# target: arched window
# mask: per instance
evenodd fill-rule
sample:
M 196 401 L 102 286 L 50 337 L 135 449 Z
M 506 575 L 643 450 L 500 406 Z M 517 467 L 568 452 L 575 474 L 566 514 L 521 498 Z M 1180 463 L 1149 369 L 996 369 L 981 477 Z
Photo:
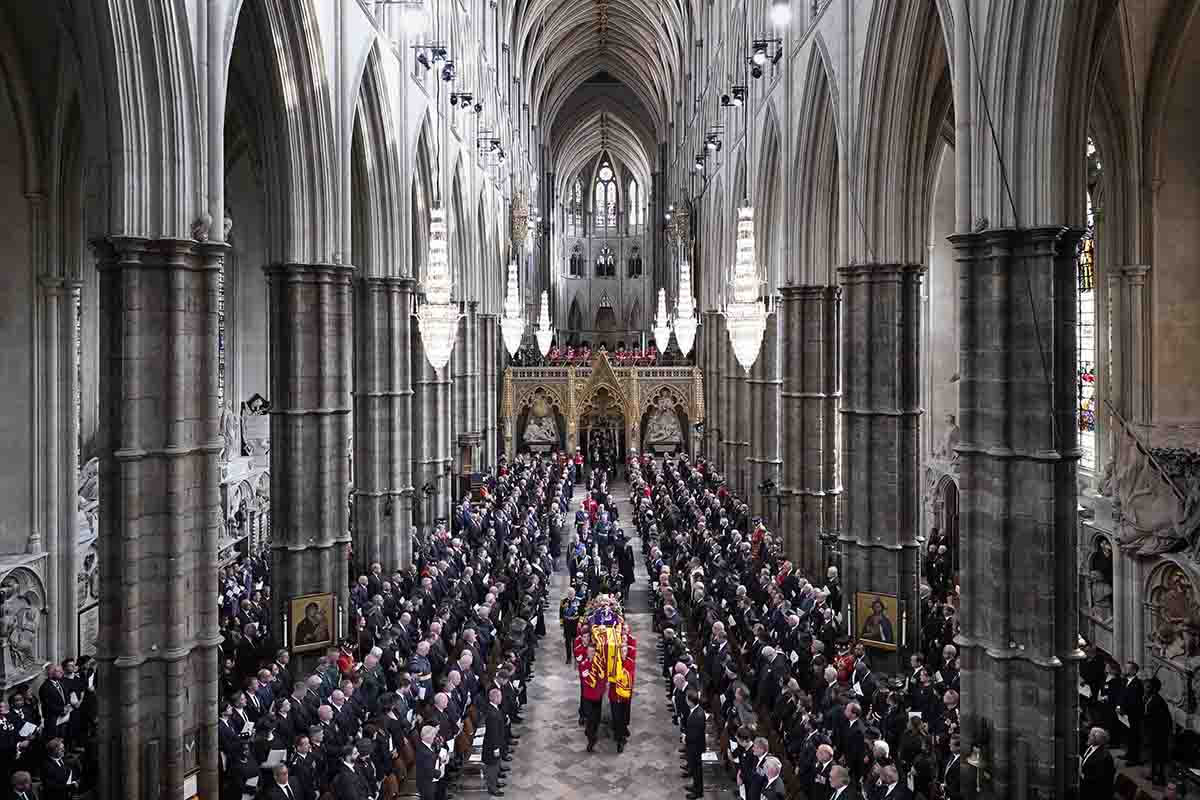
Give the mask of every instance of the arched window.
M 640 228 L 644 223 L 644 211 L 640 195 L 639 186 L 635 179 L 631 179 L 627 187 L 626 212 L 631 229 Z
M 572 250 L 569 261 L 569 273 L 571 277 L 583 277 L 585 260 L 580 243 L 576 243 Z
M 639 278 L 642 274 L 642 261 L 640 253 L 640 249 L 636 244 L 631 249 L 628 261 L 628 277 L 633 278 Z
M 595 273 L 596 277 L 615 277 L 615 256 L 612 248 L 608 246 L 604 246 L 598 253 L 595 264 Z
M 593 211 L 596 231 L 602 231 L 617 226 L 617 188 L 615 180 L 615 173 L 606 155 L 598 171 L 593 194 Z
M 1080 467 L 1090 470 L 1096 470 L 1096 350 L 1095 329 L 1096 307 L 1095 282 L 1095 220 L 1092 200 L 1094 187 L 1099 176 L 1100 164 L 1094 141 L 1089 137 L 1087 145 L 1088 175 L 1086 230 L 1079 244 L 1077 254 L 1078 274 L 1077 339 L 1077 383 L 1079 440 L 1081 452 Z
M 582 181 L 577 178 L 573 184 L 568 202 L 567 217 L 567 230 L 568 236 L 576 237 L 582 235 Z

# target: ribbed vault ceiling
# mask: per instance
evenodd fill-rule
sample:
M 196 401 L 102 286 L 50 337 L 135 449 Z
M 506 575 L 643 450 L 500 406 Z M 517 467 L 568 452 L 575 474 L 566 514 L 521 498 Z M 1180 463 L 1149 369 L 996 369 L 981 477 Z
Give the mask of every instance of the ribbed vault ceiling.
M 698 0 L 518 0 L 511 5 L 507 22 L 513 47 L 517 74 L 527 87 L 531 114 L 539 126 L 553 133 L 548 139 L 556 175 L 571 175 L 606 146 L 614 158 L 624 163 L 640 181 L 648 181 L 653 169 L 655 143 L 666 141 L 685 75 L 689 22 L 695 16 Z M 628 97 L 624 102 L 594 97 L 582 89 L 596 74 L 606 74 L 620 84 L 615 94 Z

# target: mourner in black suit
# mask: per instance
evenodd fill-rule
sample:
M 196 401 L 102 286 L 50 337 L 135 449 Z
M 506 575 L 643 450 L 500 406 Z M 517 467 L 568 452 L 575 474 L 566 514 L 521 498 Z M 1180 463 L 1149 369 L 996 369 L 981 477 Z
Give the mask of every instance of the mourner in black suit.
M 1108 735 L 1102 728 L 1091 728 L 1088 738 L 1088 746 L 1080 757 L 1080 787 L 1079 798 L 1109 798 L 1113 796 L 1116 771 L 1114 760 L 1107 747 Z
M 29 772 L 21 770 L 13 773 L 11 781 L 11 794 L 8 796 L 13 800 L 39 800 L 40 795 L 33 789 L 32 782 L 32 778 Z
M 47 746 L 47 759 L 43 767 L 43 800 L 70 800 L 74 792 L 79 789 L 82 771 L 80 765 L 72 758 L 65 758 L 65 745 L 61 739 L 52 739 Z
M 1147 681 L 1148 694 L 1146 699 L 1144 723 L 1145 729 L 1148 733 L 1152 782 L 1156 785 L 1164 785 L 1166 781 L 1166 766 L 1169 759 L 1169 745 L 1173 724 L 1172 716 L 1166 702 L 1160 695 L 1161 682 L 1156 676 Z
M 261 794 L 263 800 L 301 800 L 301 794 L 297 787 L 291 782 L 287 765 L 279 764 L 272 771 L 272 780 Z
M 482 752 L 482 759 L 489 794 L 493 796 L 503 796 L 502 785 L 499 781 L 499 776 L 503 752 L 506 742 L 506 726 L 504 713 L 501 709 L 502 693 L 498 687 L 492 687 L 488 694 L 489 703 L 484 709 L 484 720 L 485 728 Z
M 690 800 L 702 797 L 704 792 L 702 758 L 705 747 L 706 716 L 704 711 L 699 705 L 698 693 L 694 690 L 689 690 L 687 696 L 688 710 L 685 725 L 685 745 L 688 769 L 692 782 L 692 788 L 688 796 Z
M 1128 719 L 1128 734 L 1126 756 L 1127 766 L 1136 766 L 1142 764 L 1141 748 L 1144 708 L 1144 691 L 1142 682 L 1138 676 L 1139 666 L 1133 661 L 1127 663 L 1124 682 L 1118 702 L 1118 711 Z
M 437 800 L 438 790 L 442 776 L 438 760 L 438 752 L 435 747 L 436 727 L 427 725 L 422 728 L 421 735 L 421 742 L 415 747 L 415 767 L 416 781 L 420 800 Z

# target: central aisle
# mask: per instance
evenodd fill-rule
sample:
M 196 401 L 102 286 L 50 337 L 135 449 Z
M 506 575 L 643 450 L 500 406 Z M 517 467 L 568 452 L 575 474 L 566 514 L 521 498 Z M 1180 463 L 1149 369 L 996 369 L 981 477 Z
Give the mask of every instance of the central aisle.
M 558 605 L 569 585 L 566 574 L 555 574 L 546 617 L 547 634 L 539 643 L 536 675 L 530 687 L 524 725 L 519 726 L 520 746 L 515 750 L 505 798 L 582 798 L 618 794 L 629 800 L 664 800 L 686 797 L 687 781 L 681 776 L 678 728 L 672 724 L 657 656 L 657 638 L 652 627 L 645 568 L 642 562 L 641 541 L 634 539 L 636 581 L 631 590 L 626 619 L 638 643 L 639 654 L 631 714 L 629 741 L 623 754 L 618 754 L 607 723 L 601 723 L 599 740 L 593 753 L 587 753 L 584 729 L 578 725 L 579 681 L 573 662 L 566 665 L 562 631 L 557 621 Z M 611 487 L 621 516 L 617 524 L 633 536 L 632 511 L 626 484 Z M 573 534 L 573 517 L 582 489 L 576 492 L 564 538 L 564 552 Z M 609 716 L 607 698 L 604 704 L 604 718 Z M 705 795 L 718 796 L 714 786 Z

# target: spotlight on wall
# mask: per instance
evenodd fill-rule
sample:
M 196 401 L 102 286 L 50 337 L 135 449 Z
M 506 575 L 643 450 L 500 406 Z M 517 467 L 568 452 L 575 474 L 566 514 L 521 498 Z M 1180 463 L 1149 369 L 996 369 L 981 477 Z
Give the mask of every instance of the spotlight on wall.
M 763 70 L 761 66 L 757 64 L 753 64 L 751 68 L 751 73 L 752 77 L 756 79 L 760 79 L 763 75 Z
M 474 113 L 478 114 L 482 113 L 483 105 L 481 101 L 477 101 L 473 107 Z
M 705 166 L 705 162 L 706 158 L 704 154 L 698 154 L 695 158 L 694 163 L 694 167 L 695 171 L 700 172 L 704 171 Z
M 789 0 L 772 0 L 770 15 L 773 24 L 778 27 L 782 27 L 786 26 L 790 23 L 792 15 Z
M 455 79 L 456 73 L 455 65 L 453 61 L 446 61 L 443 66 L 441 72 L 441 79 L 446 82 L 451 82 Z
M 441 47 L 436 47 L 432 49 L 432 63 L 434 67 L 439 67 L 447 61 L 447 52 L 445 48 Z
M 416 58 L 418 62 L 425 70 L 429 70 L 431 67 L 430 61 L 428 55 L 423 51 L 418 51 Z
M 752 45 L 753 51 L 751 58 L 752 63 L 756 65 L 761 66 L 767 62 L 768 58 L 767 50 L 768 46 L 768 42 L 764 40 L 755 40 Z
M 742 106 L 746 98 L 747 90 L 745 86 L 733 86 L 729 93 L 723 94 L 720 101 L 722 106 L 728 108 L 734 108 Z
M 722 149 L 722 144 L 717 133 L 710 133 L 705 135 L 705 149 L 711 152 L 718 152 Z

